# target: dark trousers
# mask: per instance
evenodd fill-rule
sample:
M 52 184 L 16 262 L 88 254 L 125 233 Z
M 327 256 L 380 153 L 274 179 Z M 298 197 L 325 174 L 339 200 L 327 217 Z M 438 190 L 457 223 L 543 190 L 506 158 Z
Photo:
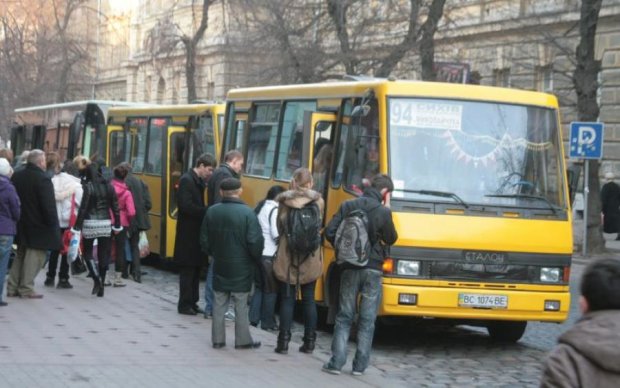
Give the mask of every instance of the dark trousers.
M 125 245 L 127 238 L 127 229 L 123 227 L 123 230 L 113 236 L 115 247 L 115 272 L 125 272 L 126 265 L 125 250 Z
M 280 295 L 281 299 L 280 310 L 280 331 L 287 332 L 291 330 L 296 297 L 296 286 L 280 282 Z M 307 284 L 300 285 L 301 291 L 302 302 L 304 325 L 305 332 L 315 331 L 317 324 L 317 311 L 314 296 L 315 292 L 316 280 Z
M 134 231 L 128 236 L 131 251 L 132 259 L 132 272 L 134 276 L 140 279 L 141 273 L 141 261 L 139 249 L 139 231 Z
M 67 257 L 66 255 L 60 255 L 60 250 L 54 250 L 50 252 L 48 264 L 48 270 L 46 276 L 50 278 L 54 279 L 57 271 L 59 256 L 60 258 L 60 269 L 58 273 L 59 279 L 64 280 L 69 280 L 69 267 Z M 67 228 L 61 228 L 61 237 L 64 233 Z
M 99 271 L 101 275 L 107 271 L 110 259 L 111 249 L 111 237 L 100 238 L 97 238 L 97 259 L 98 263 Z M 83 239 L 83 246 L 84 250 L 83 255 L 85 260 L 93 260 L 94 258 L 93 252 L 94 246 L 94 239 Z
M 199 286 L 200 266 L 179 266 L 179 290 L 178 311 L 196 307 L 199 300 Z

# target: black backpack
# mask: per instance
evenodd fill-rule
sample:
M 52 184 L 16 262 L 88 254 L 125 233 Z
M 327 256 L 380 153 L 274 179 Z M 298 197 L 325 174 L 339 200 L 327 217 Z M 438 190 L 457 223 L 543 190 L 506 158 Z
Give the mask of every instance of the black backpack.
M 317 204 L 313 201 L 300 208 L 290 208 L 287 221 L 286 232 L 288 248 L 292 256 L 296 256 L 298 263 L 302 262 L 319 248 L 321 240 L 320 236 L 321 224 L 321 217 L 320 210 Z

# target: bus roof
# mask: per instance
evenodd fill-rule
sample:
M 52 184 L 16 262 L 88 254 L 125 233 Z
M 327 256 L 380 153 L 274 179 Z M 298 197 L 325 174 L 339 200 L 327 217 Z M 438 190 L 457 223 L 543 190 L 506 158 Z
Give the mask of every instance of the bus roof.
M 175 105 L 169 105 L 139 106 L 120 106 L 111 108 L 108 113 L 108 117 L 115 116 L 142 115 L 186 115 L 199 113 L 206 110 L 214 110 L 223 113 L 225 108 L 225 103 L 193 103 L 195 104 Z
M 467 84 L 379 79 L 357 81 L 331 82 L 277 86 L 256 87 L 232 89 L 228 92 L 227 100 L 234 101 L 249 101 L 283 99 L 333 98 L 340 97 L 362 97 L 368 89 L 372 89 L 377 95 L 404 97 L 437 98 L 446 98 L 466 100 L 474 100 L 557 107 L 557 98 L 551 94 L 526 90 Z
M 33 111 L 53 109 L 58 109 L 80 107 L 85 106 L 89 104 L 104 105 L 117 106 L 143 106 L 148 104 L 143 103 L 129 102 L 124 101 L 102 100 L 83 100 L 81 101 L 69 102 L 25 107 L 15 109 L 15 113 L 29 112 Z

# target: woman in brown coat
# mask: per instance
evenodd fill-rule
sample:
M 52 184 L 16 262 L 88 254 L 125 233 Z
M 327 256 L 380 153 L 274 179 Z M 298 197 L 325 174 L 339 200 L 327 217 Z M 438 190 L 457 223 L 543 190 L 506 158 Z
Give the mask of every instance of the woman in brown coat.
M 299 350 L 306 353 L 311 353 L 315 348 L 317 316 L 316 306 L 314 298 L 316 281 L 321 275 L 323 266 L 320 243 L 315 250 L 302 260 L 292 253 L 289 247 L 288 235 L 289 215 L 293 208 L 300 209 L 314 202 L 318 208 L 317 221 L 320 226 L 324 207 L 324 202 L 319 193 L 313 190 L 313 180 L 311 172 L 305 168 L 299 168 L 294 173 L 290 185 L 290 190 L 280 194 L 276 199 L 279 203 L 278 220 L 278 229 L 280 238 L 276 258 L 274 262 L 274 274 L 280 282 L 281 301 L 280 306 L 280 327 L 275 353 L 288 354 L 288 346 L 291 336 L 291 327 L 297 289 L 299 287 L 301 291 L 304 320 L 304 343 Z

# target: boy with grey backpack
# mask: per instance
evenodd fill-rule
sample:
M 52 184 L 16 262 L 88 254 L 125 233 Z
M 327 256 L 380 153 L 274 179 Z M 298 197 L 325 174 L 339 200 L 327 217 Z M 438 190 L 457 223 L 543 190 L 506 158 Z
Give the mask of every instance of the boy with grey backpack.
M 357 347 L 352 367 L 352 375 L 362 375 L 368 365 L 374 330 L 377 308 L 380 301 L 382 282 L 382 266 L 389 247 L 395 243 L 398 237 L 393 223 L 391 211 L 389 207 L 389 195 L 394 187 L 390 176 L 379 174 L 372 178 L 370 186 L 365 189 L 361 197 L 344 202 L 325 229 L 325 236 L 336 250 L 336 261 L 341 267 L 339 306 L 334 329 L 331 358 L 323 367 L 323 371 L 333 374 L 340 374 L 347 358 L 347 343 L 359 298 L 359 311 L 357 341 Z

